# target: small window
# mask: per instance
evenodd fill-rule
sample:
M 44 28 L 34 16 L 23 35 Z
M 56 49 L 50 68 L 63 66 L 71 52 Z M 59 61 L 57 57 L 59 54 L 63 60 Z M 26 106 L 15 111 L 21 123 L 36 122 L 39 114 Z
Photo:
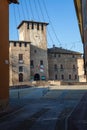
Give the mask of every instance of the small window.
M 57 80 L 57 73 L 55 76 L 55 80 Z
M 60 68 L 62 71 L 63 69 L 63 65 L 61 63 Z
M 61 56 L 59 53 L 58 55 L 59 59 Z
M 71 75 L 69 75 L 69 79 L 71 79 Z
M 23 66 L 19 66 L 19 72 L 23 72 Z
M 23 82 L 23 74 L 21 72 L 19 75 L 19 82 Z
M 33 68 L 34 68 L 34 63 L 32 59 L 30 62 L 30 67 Z
M 43 65 L 43 60 L 40 60 L 40 65 Z
M 34 50 L 34 53 L 38 52 L 36 51 L 38 50 Z
M 75 75 L 75 81 L 77 79 L 77 75 Z
M 61 79 L 63 80 L 64 79 L 64 75 L 61 75 Z
M 72 55 L 72 58 L 75 58 L 75 55 Z
M 73 65 L 73 69 L 75 69 L 75 65 Z
M 57 71 L 57 64 L 54 65 L 54 70 Z
M 19 61 L 22 60 L 23 60 L 23 54 L 19 54 Z
M 76 69 L 75 65 L 73 65 L 73 71 L 77 70 Z
M 54 57 L 56 57 L 56 53 L 55 52 Z

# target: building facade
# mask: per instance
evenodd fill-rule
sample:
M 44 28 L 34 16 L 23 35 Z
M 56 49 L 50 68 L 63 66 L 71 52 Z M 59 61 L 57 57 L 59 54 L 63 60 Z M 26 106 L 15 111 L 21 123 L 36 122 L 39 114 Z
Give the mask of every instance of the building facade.
M 53 46 L 53 48 L 48 49 L 47 46 L 47 42 L 46 25 L 47 27 L 48 23 L 29 21 L 22 21 L 20 25 L 18 26 L 19 34 L 19 41 L 10 41 L 10 45 L 9 49 L 10 55 L 9 53 L 10 64 L 9 68 L 10 72 L 10 86 L 15 85 L 21 85 L 26 84 L 30 81 L 45 80 L 45 81 L 49 80 L 68 81 L 84 81 L 83 75 L 83 61 L 82 54 L 68 50 L 60 48 Z
M 10 65 L 12 69 L 10 69 L 10 83 L 15 85 L 17 83 L 18 85 L 19 77 L 20 77 L 19 75 L 20 73 L 18 69 L 22 67 L 23 68 L 24 68 L 25 65 L 27 69 L 28 66 L 27 76 L 26 74 L 24 70 L 23 70 L 22 75 L 24 77 L 22 82 L 27 82 L 31 80 L 47 80 L 49 79 L 48 72 L 48 64 L 47 47 L 47 43 L 46 26 L 49 24 L 47 23 L 40 22 L 28 21 L 22 21 L 18 27 L 19 33 L 19 42 L 14 41 L 10 41 L 10 60 Z M 23 61 L 23 65 L 19 64 L 18 55 L 20 55 L 20 54 L 24 57 Z M 13 63 L 16 58 L 18 63 L 15 62 L 16 66 L 14 67 L 11 66 L 12 62 L 11 64 L 12 61 Z M 17 69 L 16 72 L 13 72 L 14 69 Z M 26 46 L 25 48 L 25 43 L 29 45 Z M 31 44 L 28 44 L 29 42 Z M 14 58 L 12 59 L 11 57 L 12 57 Z M 25 64 L 26 64 L 28 65 L 26 66 Z M 16 73 L 17 71 L 18 73 L 18 74 Z M 28 74 L 28 79 L 27 77 Z
M 49 79 L 52 80 L 67 81 L 75 81 L 77 82 L 82 81 L 80 82 L 85 81 L 84 76 L 83 61 L 82 54 L 77 52 L 72 51 L 61 48 L 60 48 L 53 46 L 53 48 L 48 49 L 48 61 L 49 75 Z
M 83 44 L 84 52 L 84 67 L 86 78 L 87 76 L 87 0 L 74 0 L 75 7 L 78 20 L 78 23 L 80 31 Z
M 9 50 L 10 54 L 9 52 L 10 67 L 9 65 L 10 74 L 9 72 L 10 76 L 8 77 L 10 77 L 10 81 L 8 82 L 10 82 L 10 86 L 15 85 L 20 85 L 21 82 L 25 82 L 25 83 L 29 81 L 30 79 L 30 42 L 16 41 L 10 41 L 10 45 Z

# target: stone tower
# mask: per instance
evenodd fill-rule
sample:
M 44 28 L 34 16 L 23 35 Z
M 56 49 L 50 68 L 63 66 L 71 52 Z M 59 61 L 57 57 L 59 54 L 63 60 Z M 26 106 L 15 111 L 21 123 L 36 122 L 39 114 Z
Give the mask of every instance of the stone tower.
M 47 50 L 47 41 L 46 28 L 48 24 L 48 23 L 41 22 L 31 21 L 22 21 L 18 27 L 19 33 L 19 40 L 29 42 L 31 42 L 30 49 L 30 65 L 31 75 L 31 79 L 36 80 L 48 80 L 48 65 Z

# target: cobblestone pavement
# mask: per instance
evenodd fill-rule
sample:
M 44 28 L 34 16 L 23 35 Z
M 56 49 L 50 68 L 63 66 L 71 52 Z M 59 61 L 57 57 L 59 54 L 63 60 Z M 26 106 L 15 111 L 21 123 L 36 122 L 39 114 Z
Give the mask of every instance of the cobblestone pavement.
M 51 86 L 49 87 L 45 87 L 29 88 L 18 90 L 20 89 L 10 90 L 10 103 L 13 107 L 16 106 L 20 106 L 19 109 L 18 109 L 12 113 L 9 114 L 1 117 L 0 120 L 0 130 L 44 130 L 72 130 L 70 127 L 70 129 L 69 128 L 69 123 L 71 128 L 72 125 L 72 121 L 71 119 L 76 119 L 75 116 L 73 118 L 72 114 L 75 115 L 77 114 L 75 113 L 79 105 L 81 109 L 82 107 L 81 101 L 83 101 L 87 94 L 87 90 L 86 86 Z M 87 130 L 87 129 L 79 129 L 79 128 L 75 130 L 78 130 Z M 70 120 L 70 122 L 68 122 L 68 120 L 69 118 Z M 74 130 L 76 128 L 72 129 Z M 80 110 L 79 113 L 81 110 L 80 108 Z M 80 116 L 80 113 L 79 114 Z

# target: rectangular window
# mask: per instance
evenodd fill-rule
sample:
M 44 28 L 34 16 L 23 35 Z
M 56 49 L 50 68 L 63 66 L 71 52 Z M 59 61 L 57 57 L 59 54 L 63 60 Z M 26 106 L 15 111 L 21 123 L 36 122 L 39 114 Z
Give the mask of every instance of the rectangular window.
M 54 70 L 57 71 L 57 64 L 54 65 Z
M 73 71 L 76 71 L 76 68 L 74 64 L 73 67 Z
M 61 63 L 60 68 L 63 69 L 63 65 Z
M 57 75 L 55 75 L 55 80 L 57 80 Z
M 69 75 L 69 79 L 71 79 L 71 75 Z
M 19 72 L 23 72 L 23 66 L 19 66 Z
M 75 55 L 72 55 L 72 58 L 75 58 Z
M 22 60 L 23 60 L 23 54 L 19 54 L 19 61 Z
M 62 64 L 60 66 L 60 71 L 64 71 L 64 68 Z
M 40 60 L 40 65 L 43 65 L 43 60 Z
M 58 55 L 59 59 L 61 56 L 59 53 Z
M 55 52 L 54 57 L 56 57 L 56 53 Z
M 64 79 L 64 75 L 61 75 L 61 79 L 63 80 Z
M 34 68 L 34 63 L 32 59 L 30 62 L 30 67 L 33 68 Z
M 75 81 L 77 79 L 77 75 L 75 75 Z

